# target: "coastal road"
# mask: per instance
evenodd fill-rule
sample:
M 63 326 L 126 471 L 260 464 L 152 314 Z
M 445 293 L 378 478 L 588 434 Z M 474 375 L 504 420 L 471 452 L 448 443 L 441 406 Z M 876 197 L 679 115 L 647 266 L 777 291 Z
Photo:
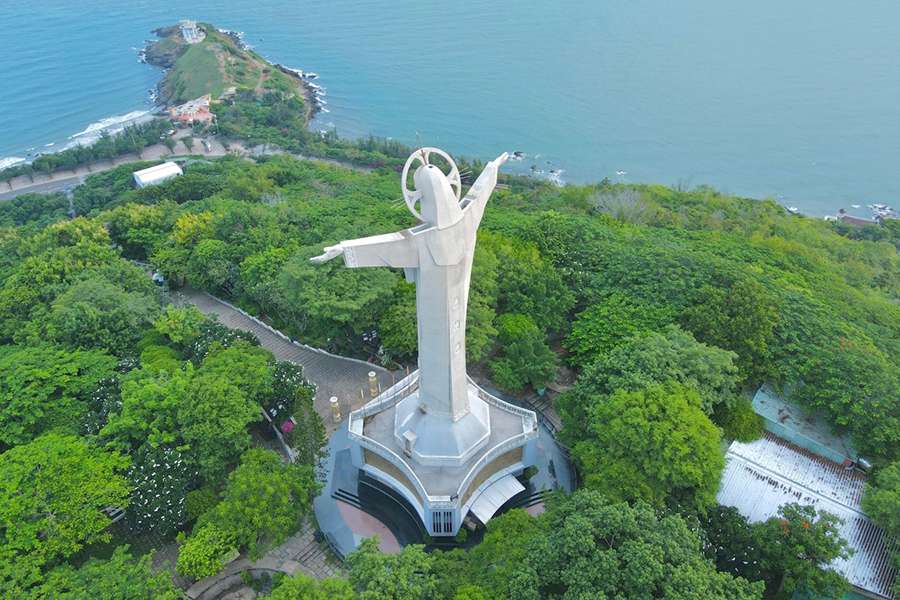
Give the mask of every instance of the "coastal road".
M 148 161 L 175 158 L 188 155 L 214 157 L 218 157 L 233 153 L 244 155 L 247 151 L 242 144 L 236 142 L 230 143 L 228 149 L 220 142 L 213 138 L 208 139 L 209 151 L 201 142 L 201 138 L 196 138 L 190 151 L 181 139 L 190 135 L 190 131 L 181 129 L 176 136 L 177 144 L 171 153 L 164 144 L 155 144 L 144 149 L 140 156 L 133 154 L 127 154 L 112 160 L 101 161 L 72 170 L 64 170 L 51 175 L 35 174 L 32 179 L 24 175 L 13 179 L 10 183 L 0 182 L 0 201 L 11 199 L 22 193 L 49 193 L 59 191 L 67 191 L 81 183 L 89 175 L 110 170 L 122 164 L 144 160 Z
M 13 191 L 8 191 L 0 192 L 0 201 L 9 200 L 21 194 L 28 193 L 42 193 L 46 194 L 56 192 L 68 192 L 83 182 L 84 175 L 70 175 L 68 176 L 34 184 L 21 188 L 17 188 Z

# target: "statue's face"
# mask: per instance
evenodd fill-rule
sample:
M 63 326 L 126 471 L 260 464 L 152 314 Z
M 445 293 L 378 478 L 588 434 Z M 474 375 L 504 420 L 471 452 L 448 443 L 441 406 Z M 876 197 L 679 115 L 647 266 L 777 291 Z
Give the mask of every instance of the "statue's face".
M 432 165 L 424 165 L 415 170 L 414 177 L 416 189 L 422 193 L 420 211 L 424 221 L 439 228 L 447 227 L 459 221 L 463 215 L 456 196 L 446 176 L 439 167 Z

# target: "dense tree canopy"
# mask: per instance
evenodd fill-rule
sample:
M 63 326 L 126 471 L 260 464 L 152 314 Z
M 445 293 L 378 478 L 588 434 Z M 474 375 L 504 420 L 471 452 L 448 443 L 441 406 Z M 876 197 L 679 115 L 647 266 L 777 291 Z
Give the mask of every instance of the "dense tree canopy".
M 101 386 L 101 382 L 112 375 L 117 362 L 103 351 L 93 350 L 69 352 L 54 347 L 0 346 L 0 449 L 27 442 L 37 435 L 48 430 L 58 428 L 77 434 L 89 408 L 89 399 Z
M 128 465 L 128 458 L 92 446 L 76 436 L 48 433 L 26 444 L 10 449 L 0 455 L 0 570 L 0 590 L 5 590 L 4 595 L 15 597 L 13 590 L 23 589 L 39 581 L 41 569 L 73 554 L 89 543 L 110 538 L 106 529 L 111 519 L 102 511 L 109 507 L 123 507 L 127 505 L 129 489 L 122 473 Z
M 699 393 L 675 384 L 649 386 L 639 391 L 620 391 L 592 406 L 588 416 L 588 436 L 574 446 L 574 456 L 581 467 L 587 488 L 601 490 L 608 498 L 627 500 L 641 499 L 660 507 L 668 502 L 685 508 L 701 510 L 714 504 L 724 461 L 719 445 L 720 433 L 701 409 Z

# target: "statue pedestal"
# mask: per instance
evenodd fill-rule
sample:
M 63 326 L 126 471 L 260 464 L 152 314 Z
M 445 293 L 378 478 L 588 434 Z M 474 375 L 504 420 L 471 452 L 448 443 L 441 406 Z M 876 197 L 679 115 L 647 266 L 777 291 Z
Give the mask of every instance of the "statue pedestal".
M 493 504 L 499 491 L 519 489 L 510 480 L 528 466 L 524 459 L 526 446 L 537 437 L 537 419 L 534 412 L 509 404 L 487 393 L 468 379 L 470 411 L 457 421 L 420 411 L 418 397 L 418 372 L 414 372 L 350 415 L 348 426 L 354 465 L 400 494 L 414 507 L 431 536 L 455 536 L 466 516 L 483 493 L 490 487 Z M 473 511 L 484 521 L 484 510 Z

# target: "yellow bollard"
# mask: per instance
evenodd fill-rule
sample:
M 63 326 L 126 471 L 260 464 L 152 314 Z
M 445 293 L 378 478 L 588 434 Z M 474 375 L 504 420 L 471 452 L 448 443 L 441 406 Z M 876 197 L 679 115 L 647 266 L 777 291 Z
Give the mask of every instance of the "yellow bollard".
M 378 394 L 378 382 L 376 372 L 371 371 L 368 373 L 369 389 L 371 398 L 375 398 Z
M 341 412 L 340 407 L 337 396 L 332 396 L 329 401 L 333 423 L 338 424 L 341 420 Z

